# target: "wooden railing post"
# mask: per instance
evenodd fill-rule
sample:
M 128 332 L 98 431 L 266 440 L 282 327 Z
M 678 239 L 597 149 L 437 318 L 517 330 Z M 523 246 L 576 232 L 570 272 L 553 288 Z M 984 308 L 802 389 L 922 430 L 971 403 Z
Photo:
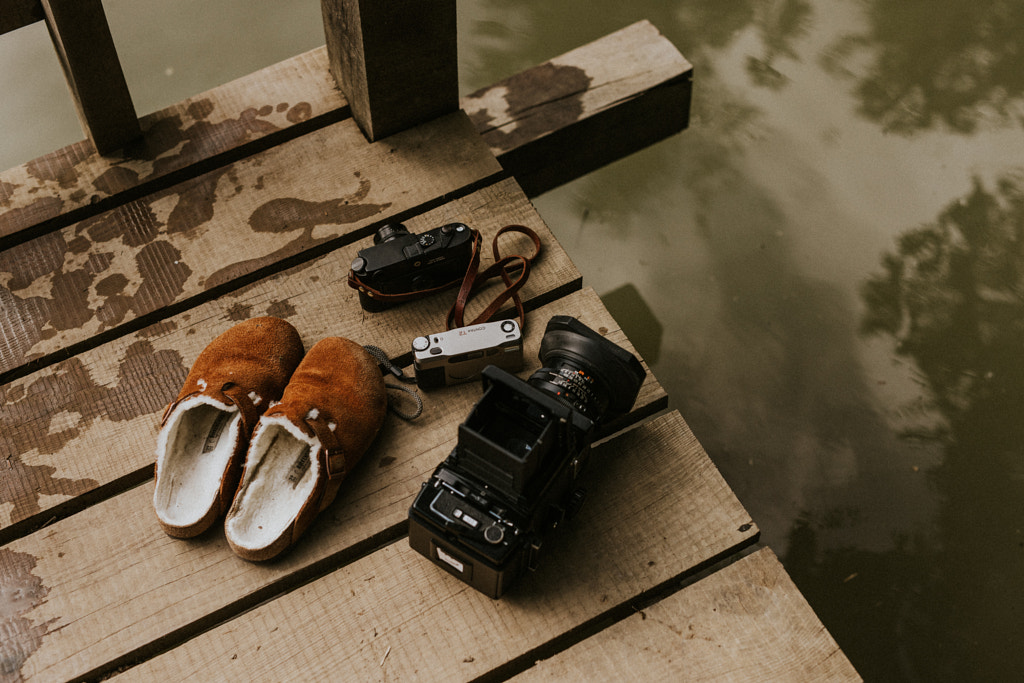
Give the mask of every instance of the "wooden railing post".
M 141 135 L 141 130 L 100 0 L 41 0 L 46 22 L 84 129 L 100 154 L 112 152 Z
M 456 0 L 321 0 L 330 70 L 348 100 L 354 117 L 368 139 L 375 140 L 459 109 L 456 34 Z

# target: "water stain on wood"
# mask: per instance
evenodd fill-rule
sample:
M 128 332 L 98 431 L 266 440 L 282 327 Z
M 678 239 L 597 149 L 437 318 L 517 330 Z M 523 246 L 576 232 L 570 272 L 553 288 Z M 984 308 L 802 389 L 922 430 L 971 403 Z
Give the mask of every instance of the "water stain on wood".
M 484 99 L 487 93 L 497 88 L 505 89 L 504 100 L 507 106 L 506 111 L 493 113 L 486 109 L 475 112 L 470 117 L 476 129 L 483 132 L 483 136 L 491 147 L 507 151 L 518 147 L 544 133 L 566 127 L 580 119 L 584 111 L 582 98 L 593 80 L 584 70 L 574 66 L 548 63 L 526 71 L 470 95 L 474 99 Z M 495 128 L 489 125 L 500 116 L 514 119 L 513 126 Z
M 21 672 L 25 662 L 40 647 L 52 624 L 58 620 L 55 618 L 41 624 L 35 624 L 27 615 L 44 601 L 49 590 L 33 572 L 37 563 L 37 558 L 31 555 L 14 551 L 8 548 L 0 548 L 0 636 L 0 676 L 4 681 L 19 682 L 23 680 Z
M 246 108 L 235 115 L 217 119 L 217 107 L 213 100 L 205 98 L 194 101 L 180 115 L 164 113 L 162 117 L 146 117 L 141 121 L 145 131 L 140 139 L 123 150 L 121 160 L 99 159 L 89 141 L 81 141 L 26 164 L 19 170 L 24 174 L 14 178 L 26 182 L 0 182 L 0 234 L 11 234 L 51 219 L 88 201 L 96 202 L 240 146 L 290 125 L 301 123 L 313 117 L 313 106 L 304 100 L 293 105 L 286 102 Z M 91 195 L 83 188 L 90 187 L 95 191 Z
M 301 231 L 297 236 L 273 252 L 257 258 L 232 264 L 210 275 L 203 283 L 205 289 L 212 288 L 280 261 L 335 238 L 334 234 L 319 238 L 314 236 L 315 229 L 320 226 L 353 224 L 370 218 L 386 210 L 392 203 L 361 203 L 369 194 L 371 186 L 370 181 L 360 178 L 358 189 L 350 195 L 323 201 L 309 201 L 296 198 L 275 198 L 257 207 L 250 216 L 249 224 L 254 232 L 278 234 Z
M 9 486 L 0 487 L 0 504 L 12 504 L 11 521 L 17 522 L 41 511 L 40 498 L 44 495 L 78 496 L 98 486 L 98 482 L 90 478 L 73 479 L 56 476 L 57 468 L 50 464 L 29 465 L 23 461 L 22 454 L 52 455 L 60 452 L 68 443 L 86 433 L 96 421 L 124 422 L 149 414 L 158 415 L 166 403 L 177 393 L 187 374 L 180 352 L 173 350 L 156 351 L 149 340 L 143 339 L 130 344 L 119 363 L 117 382 L 110 386 L 99 385 L 78 356 L 58 364 L 45 374 L 27 383 L 18 383 L 0 387 L 0 470 Z
M 283 319 L 287 319 L 295 315 L 297 312 L 294 306 L 288 300 L 272 301 L 266 310 L 267 315 Z

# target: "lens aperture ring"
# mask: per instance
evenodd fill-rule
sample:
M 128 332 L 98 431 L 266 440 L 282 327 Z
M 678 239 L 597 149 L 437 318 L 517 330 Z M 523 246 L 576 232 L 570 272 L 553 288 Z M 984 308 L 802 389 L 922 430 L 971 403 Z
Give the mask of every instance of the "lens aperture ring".
M 593 388 L 594 378 L 581 370 L 563 367 L 556 370 L 551 368 L 543 368 L 535 373 L 531 379 L 531 384 L 535 378 L 546 382 L 554 388 L 556 396 L 585 415 L 590 416 L 601 413 L 603 409 L 599 404 L 599 395 Z

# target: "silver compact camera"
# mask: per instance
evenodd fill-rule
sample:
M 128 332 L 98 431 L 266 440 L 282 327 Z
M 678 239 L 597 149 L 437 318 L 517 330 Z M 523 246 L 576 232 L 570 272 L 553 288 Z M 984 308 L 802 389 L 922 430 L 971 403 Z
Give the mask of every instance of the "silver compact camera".
M 509 372 L 517 372 L 523 367 L 522 334 L 519 324 L 512 319 L 468 326 L 414 339 L 412 343 L 415 373 L 418 385 L 426 389 L 475 380 L 486 366 L 495 365 Z

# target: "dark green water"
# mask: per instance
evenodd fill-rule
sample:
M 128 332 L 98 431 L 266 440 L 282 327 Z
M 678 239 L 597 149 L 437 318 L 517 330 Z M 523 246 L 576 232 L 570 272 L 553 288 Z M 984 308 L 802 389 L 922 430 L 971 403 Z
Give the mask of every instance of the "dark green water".
M 798 585 L 859 671 L 869 680 L 1018 680 L 1024 667 L 1024 280 L 1024 5 L 1000 0 L 676 0 L 462 1 L 460 8 L 460 60 L 465 93 L 645 18 L 662 30 L 697 68 L 691 130 L 536 200 L 538 209 L 638 347 Z M 323 43 L 318 2 L 106 0 L 105 4 L 138 111 L 145 113 Z M 44 29 L 37 25 L 0 38 L 0 126 L 0 167 L 13 166 L 82 137 Z

